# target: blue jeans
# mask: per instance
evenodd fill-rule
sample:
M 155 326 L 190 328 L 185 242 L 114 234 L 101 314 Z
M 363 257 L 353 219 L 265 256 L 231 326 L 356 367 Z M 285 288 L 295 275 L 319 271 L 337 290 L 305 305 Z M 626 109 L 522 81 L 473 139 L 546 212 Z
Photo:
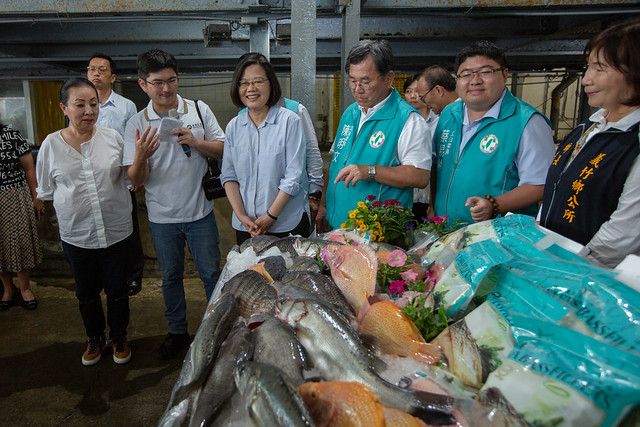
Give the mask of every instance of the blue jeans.
M 203 282 L 207 299 L 210 299 L 221 272 L 219 266 L 221 259 L 218 232 L 214 214 L 212 212 L 203 219 L 186 223 L 159 223 L 149 222 L 153 242 L 162 274 L 162 290 L 166 309 L 165 316 L 168 322 L 169 333 L 176 334 L 187 333 L 186 304 L 183 281 L 184 269 L 184 253 L 185 240 L 193 258 L 200 277 Z
M 76 287 L 76 293 L 83 322 L 88 337 L 96 337 L 105 336 L 105 321 L 100 294 L 103 288 L 107 298 L 107 317 L 110 330 L 109 337 L 112 339 L 126 335 L 129 322 L 129 300 L 127 290 L 126 278 L 128 270 L 128 251 L 133 237 L 131 235 L 124 240 L 102 249 L 84 249 L 62 241 L 64 252 L 72 268 Z

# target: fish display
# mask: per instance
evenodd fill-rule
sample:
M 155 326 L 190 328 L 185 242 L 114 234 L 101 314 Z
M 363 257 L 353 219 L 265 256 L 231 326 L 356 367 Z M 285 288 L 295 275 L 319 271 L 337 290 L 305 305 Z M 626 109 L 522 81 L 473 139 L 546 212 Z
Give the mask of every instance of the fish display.
M 299 256 L 292 259 L 292 266 L 287 270 L 292 271 L 308 271 L 316 273 L 322 273 L 323 269 L 319 262 L 313 258 L 309 258 L 304 256 Z
M 400 388 L 382 379 L 375 370 L 376 366 L 380 367 L 382 363 L 371 351 L 364 347 L 357 333 L 346 320 L 324 304 L 312 301 L 278 301 L 276 308 L 277 317 L 294 327 L 301 343 L 305 348 L 313 365 L 326 380 L 339 381 L 354 381 L 364 384 L 377 394 L 384 404 L 417 416 L 433 425 L 448 425 L 456 422 L 450 412 L 455 399 L 439 395 Z
M 229 293 L 235 296 L 240 312 L 240 316 L 248 319 L 252 314 L 269 312 L 273 309 L 277 296 L 275 289 L 269 285 L 269 282 L 258 272 L 251 270 L 245 270 L 230 279 L 225 285 L 221 294 Z
M 427 425 L 421 420 L 405 412 L 392 408 L 384 406 L 383 408 L 384 412 L 384 420 L 386 426 L 403 427 L 427 427 Z
M 204 381 L 216 359 L 219 349 L 229 333 L 239 313 L 239 309 L 235 299 L 232 294 L 223 294 L 219 299 L 209 306 L 186 355 L 178 381 L 174 387 L 169 405 L 180 402 L 186 398 L 188 394 L 199 387 Z
M 294 386 L 296 386 L 304 382 L 303 371 L 307 364 L 307 356 L 294 331 L 291 327 L 274 317 L 269 317 L 263 323 L 252 331 L 253 340 L 255 344 L 253 360 L 259 362 L 280 368 Z
M 250 417 L 254 425 L 267 427 L 280 426 L 314 426 L 313 421 L 300 395 L 294 386 L 290 384 L 284 373 L 278 368 L 257 362 L 248 362 L 236 369 L 234 378 L 239 391 L 242 395 Z
M 253 336 L 242 319 L 238 319 L 220 348 L 215 365 L 208 376 L 193 406 L 189 424 L 190 427 L 208 425 L 222 406 L 228 401 L 234 390 L 234 377 L 235 369 L 251 359 L 254 351 Z
M 297 254 L 302 257 L 316 258 L 328 245 L 335 245 L 341 242 L 333 242 L 317 238 L 298 238 L 294 240 L 293 246 Z
M 294 272 L 290 271 L 281 277 L 280 282 L 285 285 L 288 285 L 300 288 L 318 296 L 334 305 L 339 309 L 341 313 L 347 313 L 354 314 L 354 311 L 342 292 L 338 287 L 331 277 L 322 274 L 310 272 Z
M 424 339 L 411 319 L 403 313 L 397 305 L 390 301 L 380 301 L 371 305 L 360 324 L 360 332 L 374 336 L 381 342 L 381 351 L 385 353 L 411 357 L 426 364 L 437 364 L 442 358 L 442 353 L 439 347 L 435 344 L 426 343 Z
M 369 307 L 368 298 L 374 295 L 376 284 L 378 262 L 374 251 L 367 246 L 338 245 L 330 245 L 325 248 L 326 262 L 331 270 L 331 276 L 344 295 L 346 299 L 357 314 L 358 319 L 360 321 Z
M 278 239 L 277 237 L 269 235 L 259 235 L 252 238 L 245 240 L 239 247 L 239 252 L 244 252 L 247 248 L 251 248 L 256 253 L 260 252 L 263 249 Z
M 286 253 L 293 257 L 297 256 L 298 254 L 294 246 L 295 241 L 299 238 L 291 236 L 278 239 L 272 242 L 259 251 L 257 255 L 261 255 L 268 251 L 274 247 L 280 250 L 281 252 Z
M 327 381 L 329 382 L 308 382 L 298 386 L 298 390 L 316 426 L 321 427 L 341 426 L 346 427 L 353 426 L 386 427 L 384 408 L 378 396 L 362 383 L 353 382 Z

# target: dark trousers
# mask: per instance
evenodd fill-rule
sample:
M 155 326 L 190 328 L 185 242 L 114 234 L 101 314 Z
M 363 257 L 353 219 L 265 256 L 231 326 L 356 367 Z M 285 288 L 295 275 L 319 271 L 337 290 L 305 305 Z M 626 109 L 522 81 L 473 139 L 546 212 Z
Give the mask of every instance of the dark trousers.
M 292 230 L 288 232 L 278 233 L 266 233 L 267 235 L 271 235 L 279 238 L 286 237 L 290 235 L 300 235 L 304 237 L 309 237 L 311 231 L 310 222 L 308 214 L 305 211 L 299 224 Z M 236 230 L 236 238 L 238 246 L 246 240 L 252 237 L 248 232 L 244 231 L 240 231 Z
M 143 274 L 144 264 L 144 257 L 139 228 L 136 198 L 135 192 L 130 192 L 132 204 L 132 214 L 133 230 L 131 242 L 129 250 L 130 250 L 130 256 L 128 262 L 129 270 L 127 274 L 127 283 L 131 283 L 133 281 L 141 282 Z
M 132 234 L 126 239 L 103 249 L 84 249 L 62 241 L 63 249 L 73 271 L 76 288 L 76 295 L 79 302 L 79 308 L 88 337 L 99 337 L 105 335 L 105 320 L 100 293 L 104 289 L 107 299 L 107 318 L 110 331 L 109 335 L 111 339 L 121 336 L 125 336 L 129 322 L 129 300 L 126 280 L 128 268 L 128 249 L 131 244 Z
M 413 206 L 412 211 L 417 221 L 421 222 L 425 221 L 422 219 L 427 217 L 427 212 L 429 205 L 429 203 L 424 203 L 414 202 Z

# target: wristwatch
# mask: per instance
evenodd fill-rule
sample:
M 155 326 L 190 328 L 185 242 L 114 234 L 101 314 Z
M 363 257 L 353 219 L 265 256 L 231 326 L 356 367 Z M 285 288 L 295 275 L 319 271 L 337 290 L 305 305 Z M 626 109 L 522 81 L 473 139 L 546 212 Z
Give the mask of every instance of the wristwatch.
M 322 196 L 322 191 L 318 190 L 308 195 L 308 198 L 312 200 L 320 201 Z
M 376 165 L 368 165 L 368 173 L 369 177 L 368 178 L 369 180 L 373 180 L 375 179 L 376 171 Z

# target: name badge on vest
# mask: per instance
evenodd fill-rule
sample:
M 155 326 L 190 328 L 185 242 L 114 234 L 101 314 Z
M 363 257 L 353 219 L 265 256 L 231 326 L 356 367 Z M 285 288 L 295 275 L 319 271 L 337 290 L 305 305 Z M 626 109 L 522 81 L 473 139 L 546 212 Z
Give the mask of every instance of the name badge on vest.
M 372 134 L 369 140 L 369 144 L 372 148 L 376 149 L 382 146 L 385 141 L 385 136 L 383 132 L 381 131 L 377 131 L 373 134 Z
M 495 151 L 498 146 L 498 137 L 493 134 L 489 134 L 482 138 L 482 139 L 479 146 L 481 151 L 486 154 L 489 154 Z

